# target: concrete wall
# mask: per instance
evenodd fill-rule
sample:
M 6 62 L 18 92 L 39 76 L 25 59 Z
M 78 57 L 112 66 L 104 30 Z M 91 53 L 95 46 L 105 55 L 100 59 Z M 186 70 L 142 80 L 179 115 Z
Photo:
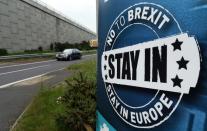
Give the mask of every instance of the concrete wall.
M 10 51 L 22 51 L 28 49 L 37 49 L 40 45 L 45 49 L 49 48 L 50 44 L 53 42 L 61 42 L 78 43 L 84 40 L 88 40 L 93 39 L 96 37 L 94 33 L 87 29 L 68 19 L 45 7 L 30 0 L 0 0 L 0 48 L 4 48 Z

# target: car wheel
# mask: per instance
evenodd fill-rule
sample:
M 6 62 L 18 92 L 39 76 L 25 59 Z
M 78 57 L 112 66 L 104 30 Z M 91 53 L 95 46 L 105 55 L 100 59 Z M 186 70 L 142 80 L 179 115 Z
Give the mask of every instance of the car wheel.
M 70 61 L 72 60 L 72 57 L 70 56 L 68 56 L 67 60 Z

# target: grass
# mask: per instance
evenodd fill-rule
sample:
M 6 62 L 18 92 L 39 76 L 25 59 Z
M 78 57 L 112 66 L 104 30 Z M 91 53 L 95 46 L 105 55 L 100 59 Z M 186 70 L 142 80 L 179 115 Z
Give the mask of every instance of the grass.
M 63 111 L 64 109 L 62 106 L 57 104 L 57 102 L 56 102 L 58 97 L 64 94 L 65 88 L 64 90 L 64 86 L 58 86 L 58 87 L 50 89 L 49 88 L 45 89 L 41 89 L 41 90 L 37 96 L 34 99 L 32 103 L 29 107 L 28 109 L 18 123 L 14 130 L 15 131 L 58 131 L 58 127 L 56 126 L 55 115 Z
M 87 75 L 87 77 L 91 80 L 95 81 L 96 79 L 96 61 L 94 60 L 90 60 L 82 63 L 71 65 L 69 68 L 68 66 L 68 70 L 72 71 L 73 72 L 75 73 L 73 74 L 77 74 L 77 72 L 84 72 L 85 75 Z M 69 80 L 71 78 L 70 76 Z
M 90 50 L 86 51 L 82 51 L 84 52 L 81 54 L 85 55 L 96 54 L 97 52 L 97 50 Z
M 65 111 L 64 107 L 60 104 L 57 103 L 57 98 L 61 96 L 65 93 L 66 89 L 66 85 L 64 82 L 53 88 L 41 88 L 39 94 L 35 97 L 33 101 L 27 110 L 23 115 L 23 116 L 19 121 L 14 129 L 14 131 L 58 131 L 58 126 L 55 120 L 56 120 L 56 115 Z M 79 71 L 84 72 L 84 74 L 86 74 L 88 78 L 95 81 L 96 79 L 96 61 L 94 60 L 90 60 L 85 62 L 77 64 L 72 65 L 67 69 L 69 70 L 75 74 L 71 77 L 67 78 L 68 80 L 72 80 L 72 77 L 75 77 Z

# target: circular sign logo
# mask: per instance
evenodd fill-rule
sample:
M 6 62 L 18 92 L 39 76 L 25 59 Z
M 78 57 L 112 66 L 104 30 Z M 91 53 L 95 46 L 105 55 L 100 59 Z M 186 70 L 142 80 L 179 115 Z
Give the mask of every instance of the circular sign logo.
M 200 70 L 200 57 L 199 48 L 196 39 L 183 32 L 180 27 L 178 22 L 175 18 L 168 10 L 161 6 L 153 3 L 147 3 L 145 2 L 136 4 L 124 10 L 114 21 L 110 28 L 106 38 L 104 51 L 102 55 L 102 77 L 105 84 L 106 92 L 111 105 L 118 116 L 126 123 L 136 128 L 152 128 L 159 125 L 169 118 L 171 114 L 175 111 L 183 95 L 188 95 L 191 88 L 196 87 Z

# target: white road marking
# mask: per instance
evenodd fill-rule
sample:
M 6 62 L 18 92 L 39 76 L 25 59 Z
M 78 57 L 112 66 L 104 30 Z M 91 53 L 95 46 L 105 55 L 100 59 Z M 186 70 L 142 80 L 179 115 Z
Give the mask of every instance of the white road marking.
M 93 54 L 91 55 L 85 55 L 82 57 L 94 56 L 98 54 Z
M 36 76 L 24 79 L 10 83 L 0 86 L 0 89 L 8 87 L 15 84 L 29 80 L 37 78 L 42 76 L 43 75 L 40 75 Z
M 29 80 L 30 80 L 44 76 L 50 73 L 56 72 L 62 70 L 66 69 L 64 68 L 59 69 L 54 71 L 47 72 L 43 74 L 35 76 L 30 77 L 25 79 L 20 80 L 10 83 L 0 86 L 0 89 L 8 87 L 16 84 L 19 83 Z
M 0 64 L 1 67 L 5 65 L 8 65 L 8 63 L 2 63 L 4 64 Z
M 49 60 L 47 61 L 35 62 L 22 64 L 13 65 L 5 66 L 1 66 L 0 69 L 4 68 L 15 67 L 20 66 L 29 65 L 41 63 L 52 62 L 57 60 Z
M 47 61 L 35 62 L 22 64 L 13 65 L 5 66 L 0 66 L 0 69 L 4 68 L 15 67 L 20 66 L 29 65 L 41 63 L 52 62 L 57 61 L 55 60 L 49 60 Z M 93 56 L 97 54 L 93 54 L 91 55 L 83 55 L 83 57 Z
M 41 66 L 40 66 L 29 68 L 24 69 L 20 70 L 11 71 L 11 72 L 0 73 L 0 76 L 14 73 L 24 71 L 35 69 L 49 66 L 51 65 L 43 65 Z
M 15 85 L 15 84 L 29 80 L 35 79 L 36 78 L 41 77 L 48 74 L 59 71 L 66 69 L 64 68 L 66 67 L 52 71 L 47 72 L 36 76 L 34 76 L 24 79 L 13 82 L 3 85 L 0 86 L 0 89 L 9 87 L 10 86 Z M 91 55 L 84 55 L 83 57 L 95 56 L 97 54 L 93 54 Z M 33 62 L 36 63 L 42 63 L 40 62 Z M 54 60 L 49 60 L 52 61 L 56 61 Z M 43 62 L 47 62 L 49 61 L 45 61 Z M 23 65 L 25 64 L 20 64 Z M 31 64 L 33 64 L 32 62 Z M 18 66 L 17 64 L 16 66 Z

